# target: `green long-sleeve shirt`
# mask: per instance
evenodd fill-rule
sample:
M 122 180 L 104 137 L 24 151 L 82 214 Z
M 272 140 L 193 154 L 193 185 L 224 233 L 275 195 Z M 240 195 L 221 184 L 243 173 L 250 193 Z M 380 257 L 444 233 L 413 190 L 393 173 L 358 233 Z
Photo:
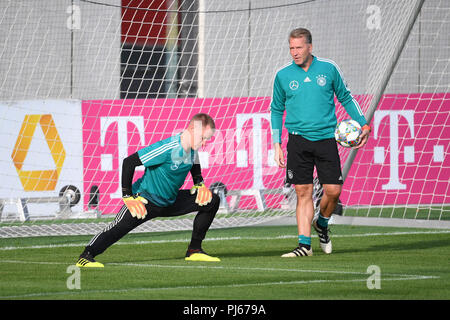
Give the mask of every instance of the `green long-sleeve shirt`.
M 166 207 L 174 203 L 179 190 L 184 183 L 186 178 L 198 156 L 197 151 L 190 150 L 188 153 L 184 150 L 181 144 L 180 134 L 176 135 L 150 145 L 137 151 L 139 158 L 146 169 L 144 175 L 135 182 L 132 186 L 132 190 L 133 194 L 139 193 L 145 198 L 151 201 L 158 206 Z
M 307 72 L 293 62 L 279 70 L 275 76 L 271 106 L 271 122 L 273 143 L 281 143 L 281 139 L 283 116 L 286 110 L 285 126 L 289 133 L 300 135 L 309 140 L 315 141 L 334 137 L 334 131 L 337 121 L 335 111 L 334 94 L 343 106 L 351 118 L 356 121 L 363 127 L 367 122 L 359 105 L 351 94 L 344 81 L 339 68 L 334 61 L 313 56 L 313 60 Z

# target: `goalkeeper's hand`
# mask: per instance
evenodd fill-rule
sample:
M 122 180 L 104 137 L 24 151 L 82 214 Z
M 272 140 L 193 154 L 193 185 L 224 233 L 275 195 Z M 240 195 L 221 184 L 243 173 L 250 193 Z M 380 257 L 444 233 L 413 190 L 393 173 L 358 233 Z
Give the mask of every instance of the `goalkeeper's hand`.
M 147 211 L 145 206 L 148 202 L 146 199 L 138 195 L 135 195 L 131 196 L 125 196 L 122 198 L 125 204 L 133 217 L 135 217 L 138 219 L 144 219 L 147 214 Z
M 212 192 L 207 188 L 203 182 L 196 184 L 190 189 L 190 192 L 193 196 L 193 194 L 197 193 L 196 199 L 195 202 L 196 203 L 200 206 L 202 206 L 206 205 L 211 202 L 212 198 Z

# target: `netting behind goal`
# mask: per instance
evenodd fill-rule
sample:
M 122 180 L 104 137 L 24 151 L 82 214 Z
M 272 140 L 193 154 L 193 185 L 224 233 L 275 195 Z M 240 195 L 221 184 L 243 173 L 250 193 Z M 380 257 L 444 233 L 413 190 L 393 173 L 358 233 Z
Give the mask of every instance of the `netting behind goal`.
M 276 71 L 291 61 L 288 45 L 288 33 L 295 27 L 307 27 L 313 34 L 313 55 L 334 60 L 339 66 L 355 98 L 366 113 L 376 107 L 370 116 L 373 132 L 368 144 L 357 153 L 348 172 L 341 198 L 345 215 L 379 217 L 448 220 L 450 213 L 449 181 L 450 177 L 449 148 L 450 79 L 449 68 L 449 7 L 446 1 L 361 1 L 191 0 L 50 0 L 35 2 L 18 0 L 0 2 L 0 123 L 0 141 L 2 180 L 0 187 L 0 237 L 10 236 L 66 234 L 91 234 L 104 227 L 122 205 L 120 182 L 122 160 L 130 154 L 152 143 L 180 132 L 194 113 L 206 112 L 216 120 L 216 136 L 199 154 L 205 180 L 222 198 L 221 207 L 212 227 L 227 227 L 260 223 L 295 214 L 295 197 L 292 187 L 284 184 L 285 172 L 274 164 L 270 127 L 270 106 L 273 82 Z M 178 218 L 152 220 L 142 226 L 143 232 L 192 228 L 192 214 Z M 337 116 L 339 120 L 349 117 L 338 103 Z M 340 150 L 343 165 L 349 156 L 349 149 Z M 288 135 L 284 131 L 282 144 L 285 149 Z M 183 188 L 193 185 L 189 175 Z M 135 176 L 140 177 L 144 171 L 137 169 Z

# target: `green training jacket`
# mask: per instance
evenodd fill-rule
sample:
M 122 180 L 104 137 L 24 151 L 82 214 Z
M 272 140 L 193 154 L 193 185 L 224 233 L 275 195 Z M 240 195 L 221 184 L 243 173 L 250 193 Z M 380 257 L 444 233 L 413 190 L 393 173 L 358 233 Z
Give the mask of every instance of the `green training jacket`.
M 299 135 L 311 141 L 315 141 L 334 137 L 334 132 L 337 122 L 335 111 L 334 94 L 343 106 L 351 118 L 356 121 L 362 126 L 368 124 L 358 103 L 351 94 L 343 79 L 341 71 L 334 61 L 313 56 L 313 60 L 307 72 L 293 62 L 280 69 L 276 74 L 273 87 L 273 94 L 270 108 L 271 118 L 272 137 L 274 143 L 281 143 L 281 137 L 284 113 L 286 110 L 285 126 L 289 133 Z

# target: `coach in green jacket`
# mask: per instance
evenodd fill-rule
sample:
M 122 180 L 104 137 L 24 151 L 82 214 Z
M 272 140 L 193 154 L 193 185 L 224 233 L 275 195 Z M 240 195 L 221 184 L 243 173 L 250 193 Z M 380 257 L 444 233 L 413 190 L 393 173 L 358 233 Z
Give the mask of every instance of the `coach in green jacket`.
M 286 182 L 294 185 L 297 196 L 296 212 L 299 238 L 299 245 L 292 251 L 281 256 L 284 257 L 312 256 L 311 241 L 311 223 L 319 235 L 320 245 L 323 251 L 328 254 L 332 252 L 331 240 L 328 235 L 328 220 L 336 206 L 342 189 L 343 180 L 339 155 L 334 135 L 334 130 L 337 123 L 334 99 L 335 95 L 352 119 L 357 121 L 362 127 L 361 142 L 354 148 L 360 148 L 366 144 L 370 129 L 359 105 L 351 94 L 344 81 L 339 67 L 331 60 L 320 58 L 312 55 L 312 37 L 310 32 L 302 27 L 291 31 L 289 38 L 289 47 L 293 61 L 279 70 L 276 74 L 273 87 L 273 95 L 271 105 L 271 123 L 275 153 L 275 160 L 280 168 L 287 168 Z M 315 166 L 319 180 L 323 187 L 324 193 L 320 203 L 320 211 L 317 218 L 313 222 L 314 210 L 312 197 L 313 187 L 313 174 Z M 283 117 L 286 110 L 285 126 L 289 134 L 287 149 L 287 163 L 285 163 L 284 156 L 281 146 L 281 138 Z

